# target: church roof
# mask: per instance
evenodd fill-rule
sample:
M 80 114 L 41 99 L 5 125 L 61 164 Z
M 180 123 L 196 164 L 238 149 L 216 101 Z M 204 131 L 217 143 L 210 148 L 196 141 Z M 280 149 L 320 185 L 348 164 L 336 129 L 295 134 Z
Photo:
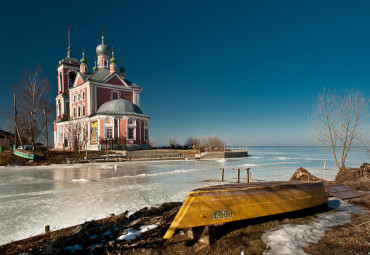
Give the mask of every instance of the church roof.
M 105 78 L 109 76 L 110 74 L 110 70 L 108 69 L 102 68 L 100 69 L 99 69 L 95 72 L 90 75 L 88 79 L 93 81 L 102 82 L 106 79 Z
M 84 74 L 80 73 L 81 76 L 84 82 L 88 81 L 93 81 L 102 83 L 109 77 L 113 75 L 114 74 L 110 74 L 110 70 L 108 69 L 102 68 L 100 69 L 99 69 L 95 72 L 91 74 Z M 130 87 L 135 88 L 141 88 L 141 87 L 137 85 L 126 79 L 122 78 L 126 84 Z
M 68 57 L 66 57 L 60 61 L 63 63 L 70 64 L 80 65 L 80 63 L 76 58 L 70 57 L 66 56 Z
M 133 115 L 138 115 L 145 116 L 139 107 L 131 102 L 125 99 L 115 99 L 117 100 L 113 100 L 106 102 L 100 106 L 96 113 L 96 114 L 113 115 L 128 115 L 126 114 Z

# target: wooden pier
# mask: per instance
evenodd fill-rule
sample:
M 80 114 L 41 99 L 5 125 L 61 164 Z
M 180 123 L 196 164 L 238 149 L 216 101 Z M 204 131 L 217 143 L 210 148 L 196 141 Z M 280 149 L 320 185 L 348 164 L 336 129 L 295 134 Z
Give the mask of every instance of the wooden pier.
M 224 180 L 224 173 L 225 169 L 234 170 L 236 169 L 237 171 L 237 183 L 240 183 L 240 171 L 241 169 L 245 169 L 246 171 L 246 181 L 247 183 L 251 182 L 251 179 L 250 168 L 217 168 L 222 170 L 221 179 L 222 183 Z

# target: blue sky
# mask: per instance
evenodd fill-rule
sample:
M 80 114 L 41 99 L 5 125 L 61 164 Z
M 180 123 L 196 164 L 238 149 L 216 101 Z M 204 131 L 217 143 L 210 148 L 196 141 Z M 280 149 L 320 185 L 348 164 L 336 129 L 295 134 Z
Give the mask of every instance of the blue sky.
M 168 144 L 169 138 L 177 138 L 181 144 L 189 137 L 212 135 L 218 135 L 231 145 L 312 145 L 306 137 L 309 130 L 308 120 L 318 93 L 325 87 L 341 93 L 347 88 L 361 89 L 369 95 L 370 73 L 370 1 L 194 1 L 79 1 L 62 3 L 53 1 L 27 1 L 7 2 L 2 4 L 0 43 L 2 50 L 0 65 L 0 97 L 2 108 L 9 111 L 12 104 L 12 84 L 19 81 L 25 68 L 33 69 L 39 63 L 54 86 L 49 98 L 53 101 L 57 92 L 56 65 L 67 54 L 67 24 L 71 25 L 71 40 L 73 57 L 81 59 L 81 47 L 85 48 L 89 71 L 93 68 L 95 48 L 101 41 L 101 27 L 105 28 L 105 43 L 115 47 L 115 58 L 123 57 L 128 79 L 143 87 L 141 98 L 141 110 L 151 117 L 150 135 L 157 145 Z M 6 121 L 2 120 L 0 128 L 6 129 Z

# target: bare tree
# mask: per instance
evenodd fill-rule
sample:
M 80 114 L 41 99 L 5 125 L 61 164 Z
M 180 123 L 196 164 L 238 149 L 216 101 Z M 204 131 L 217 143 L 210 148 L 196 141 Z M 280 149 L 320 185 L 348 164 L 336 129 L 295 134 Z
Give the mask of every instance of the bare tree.
M 332 149 L 335 162 L 339 170 L 345 167 L 345 162 L 348 154 L 355 141 L 366 139 L 366 131 L 362 129 L 362 127 L 368 117 L 368 106 L 369 100 L 365 98 L 363 94 L 359 91 L 347 91 L 343 97 L 338 96 L 335 92 L 324 89 L 322 93 L 319 95 L 315 105 L 315 109 L 311 118 L 312 135 L 324 145 L 329 145 Z
M 172 137 L 169 141 L 169 144 L 171 148 L 175 148 L 178 144 L 178 143 L 177 139 L 173 138 Z
M 17 85 L 14 85 L 15 92 L 17 97 L 17 116 L 18 130 L 21 136 L 27 138 L 33 146 L 40 136 L 45 126 L 45 114 L 51 114 L 50 110 L 46 112 L 43 110 L 47 109 L 51 109 L 47 96 L 47 92 L 51 87 L 51 83 L 47 78 L 42 76 L 42 71 L 40 66 L 37 66 L 34 72 L 27 70 L 24 72 L 23 77 Z
M 217 149 L 223 149 L 226 144 L 222 139 L 217 136 L 210 136 L 206 137 L 201 137 L 197 139 L 200 141 L 200 147 L 206 148 Z
M 88 134 L 86 121 L 78 121 L 72 120 L 70 121 L 69 121 L 65 130 L 64 131 L 64 138 L 70 150 L 74 149 L 73 150 L 81 152 L 82 149 L 87 148 L 84 146 L 87 146 L 88 139 L 87 132 Z

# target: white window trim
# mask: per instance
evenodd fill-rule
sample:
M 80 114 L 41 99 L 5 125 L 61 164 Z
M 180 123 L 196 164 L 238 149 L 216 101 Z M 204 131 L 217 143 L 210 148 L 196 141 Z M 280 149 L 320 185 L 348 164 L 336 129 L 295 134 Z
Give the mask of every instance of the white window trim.
M 137 127 L 136 123 L 137 123 L 135 119 L 131 118 L 130 117 L 127 121 L 127 128 L 126 132 L 127 136 L 127 140 L 134 141 L 136 140 L 136 127 Z M 129 138 L 129 129 L 133 129 L 133 138 Z M 133 120 L 133 124 L 129 124 L 130 119 L 131 120 Z

